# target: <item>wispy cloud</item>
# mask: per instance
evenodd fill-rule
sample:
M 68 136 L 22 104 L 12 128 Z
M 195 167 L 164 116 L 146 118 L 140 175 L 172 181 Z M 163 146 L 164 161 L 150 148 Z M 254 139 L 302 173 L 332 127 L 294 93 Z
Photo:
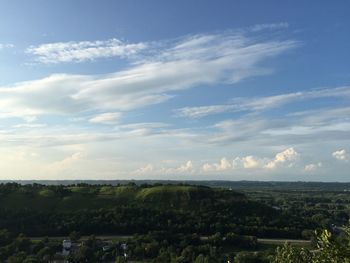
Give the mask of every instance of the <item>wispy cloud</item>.
M 282 22 L 278 23 L 262 24 L 257 24 L 255 25 L 250 27 L 250 30 L 254 32 L 256 32 L 264 30 L 272 30 L 285 29 L 289 27 L 289 24 L 286 22 Z
M 13 48 L 15 46 L 13 44 L 5 43 L 0 43 L 0 50 L 9 48 Z
M 243 108 L 237 105 L 211 105 L 207 106 L 189 107 L 185 107 L 178 109 L 174 110 L 176 116 L 181 117 L 196 118 L 200 118 L 205 117 L 211 115 L 227 112 L 241 111 L 244 109 Z
M 120 129 L 126 130 L 143 129 L 152 129 L 168 127 L 169 125 L 170 124 L 159 122 L 144 122 L 140 123 L 132 123 L 120 125 L 117 127 Z
M 119 122 L 121 115 L 121 113 L 117 112 L 106 112 L 108 113 L 99 114 L 89 119 L 89 122 L 93 123 L 104 124 L 115 124 Z
M 48 173 L 59 174 L 66 170 L 73 169 L 71 168 L 84 158 L 84 153 L 80 152 L 77 152 L 59 161 L 57 161 L 51 164 L 46 168 Z
M 277 116 L 273 116 L 262 114 L 248 114 L 232 119 L 226 119 L 209 126 L 205 126 L 200 129 L 189 131 L 193 135 L 187 135 L 189 139 L 208 144 L 224 146 L 229 145 L 255 145 L 266 147 L 282 145 L 301 145 L 299 144 L 312 145 L 326 141 L 330 142 L 350 140 L 350 121 L 349 117 L 350 111 L 350 107 L 343 107 L 339 108 L 324 108 L 303 112 L 295 112 L 292 114 Z
M 41 64 L 70 63 L 80 63 L 99 60 L 105 58 L 122 59 L 123 67 L 117 70 L 109 68 L 109 74 L 53 74 L 39 79 L 0 86 L 0 139 L 1 169 L 12 176 L 14 169 L 18 169 L 18 176 L 28 171 L 32 174 L 42 171 L 43 177 L 48 172 L 64 174 L 69 178 L 71 171 L 85 175 L 89 173 L 96 177 L 108 174 L 112 179 L 123 174 L 129 179 L 130 172 L 140 167 L 134 174 L 136 179 L 140 175 L 176 176 L 200 174 L 204 179 L 226 174 L 226 179 L 241 179 L 244 175 L 254 174 L 248 179 L 255 179 L 257 174 L 265 174 L 265 179 L 270 179 L 269 174 L 307 174 L 315 171 L 326 174 L 337 165 L 343 169 L 341 173 L 346 175 L 349 157 L 345 149 L 349 148 L 350 134 L 350 109 L 346 99 L 350 97 L 350 86 L 326 88 L 265 96 L 237 97 L 207 105 L 194 102 L 191 96 L 183 100 L 184 90 L 223 86 L 233 89 L 244 80 L 261 75 L 273 74 L 274 70 L 271 58 L 279 57 L 300 46 L 300 41 L 282 37 L 282 29 L 289 27 L 287 23 L 262 24 L 236 31 L 191 35 L 179 38 L 153 42 L 130 43 L 114 39 L 99 41 L 79 41 L 51 43 L 28 47 L 27 51 L 29 58 Z M 18 160 L 24 156 L 19 149 L 24 146 L 28 149 L 27 160 L 36 160 L 38 167 L 18 165 Z M 176 109 L 174 115 L 191 119 L 171 118 L 168 114 L 169 107 L 182 107 L 185 101 L 190 101 L 187 107 Z M 177 100 L 164 107 L 151 107 L 141 111 L 145 107 L 166 102 L 177 97 Z M 277 114 L 270 114 L 269 110 L 283 107 L 294 102 L 296 107 L 286 107 Z M 203 120 L 198 120 L 207 116 L 235 111 L 239 114 L 224 114 Z M 6 156 L 13 156 L 20 158 L 9 162 Z M 39 157 L 31 157 L 29 153 L 38 153 Z M 1 50 L 12 46 L 0 45 Z M 165 163 L 162 158 L 174 161 Z M 148 152 L 137 151 L 141 147 Z
M 161 45 L 147 55 L 133 62 L 128 69 L 105 75 L 72 75 L 66 74 L 54 75 L 41 79 L 18 83 L 14 85 L 0 88 L 0 113 L 7 116 L 30 117 L 43 114 L 69 114 L 95 110 L 107 112 L 124 111 L 164 102 L 174 96 L 175 91 L 191 88 L 205 84 L 209 85 L 220 83 L 235 83 L 247 78 L 262 74 L 266 74 L 266 70 L 260 64 L 269 58 L 285 52 L 298 46 L 298 42 L 291 40 L 281 41 L 275 40 L 260 42 L 241 34 L 233 33 L 223 33 L 221 34 L 195 35 L 181 39 L 172 44 Z M 43 61 L 74 59 L 68 51 L 68 57 L 55 58 L 50 55 L 42 57 Z M 83 42 L 83 44 L 72 43 L 67 46 L 85 47 L 90 45 Z M 52 47 L 44 46 L 45 48 L 35 51 L 44 54 Z M 97 42 L 97 46 L 104 50 L 103 43 Z M 62 56 L 59 51 L 57 56 Z
M 214 105 L 191 107 L 185 107 L 178 109 L 174 111 L 177 116 L 181 117 L 196 118 L 200 118 L 215 114 L 227 112 L 242 112 L 240 111 L 254 112 L 267 110 L 279 107 L 287 104 L 304 100 L 311 100 L 311 99 L 336 97 L 340 98 L 349 97 L 350 99 L 350 87 L 345 86 L 343 87 L 332 88 L 324 89 L 319 89 L 308 91 L 303 91 L 272 96 L 247 98 L 236 98 L 232 100 L 232 103 L 228 104 Z
M 34 55 L 37 62 L 48 64 L 53 64 L 65 62 L 78 62 L 91 61 L 99 58 L 120 57 L 128 57 L 139 52 L 148 46 L 144 43 L 126 43 L 114 38 L 108 40 L 86 41 L 74 42 L 76 41 L 49 43 L 28 47 L 26 53 Z

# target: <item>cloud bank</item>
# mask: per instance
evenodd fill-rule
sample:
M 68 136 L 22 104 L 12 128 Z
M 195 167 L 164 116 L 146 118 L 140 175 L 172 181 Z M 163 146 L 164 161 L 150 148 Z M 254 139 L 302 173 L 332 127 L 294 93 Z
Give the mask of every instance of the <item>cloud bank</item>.
M 171 175 L 181 174 L 186 175 L 195 173 L 200 174 L 227 173 L 235 171 L 247 170 L 268 171 L 274 169 L 286 169 L 291 168 L 295 165 L 299 158 L 300 154 L 292 147 L 276 154 L 275 158 L 258 157 L 250 155 L 241 157 L 236 157 L 231 160 L 228 158 L 224 157 L 217 163 L 205 163 L 194 165 L 194 163 L 190 160 L 184 163 L 174 167 L 165 167 L 160 164 L 155 165 L 150 163 L 137 169 L 133 174 L 142 175 L 147 175 L 151 174 L 162 175 L 160 174 Z M 309 165 L 308 168 L 314 168 Z

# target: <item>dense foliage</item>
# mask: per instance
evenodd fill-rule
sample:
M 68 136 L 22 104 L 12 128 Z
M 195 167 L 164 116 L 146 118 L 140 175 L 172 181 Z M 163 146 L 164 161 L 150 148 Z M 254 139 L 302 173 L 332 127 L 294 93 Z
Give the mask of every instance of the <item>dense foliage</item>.
M 235 257 L 234 253 L 229 254 L 227 251 L 229 247 L 235 247 L 238 249 L 256 249 L 257 245 L 257 238 L 249 236 L 240 236 L 233 233 L 229 233 L 224 236 L 219 233 L 209 236 L 204 239 L 197 235 L 172 234 L 162 231 L 158 231 L 143 235 L 138 235 L 121 239 L 116 239 L 111 242 L 106 242 L 92 236 L 82 239 L 78 238 L 75 242 L 75 247 L 73 247 L 70 254 L 67 258 L 71 263 L 90 262 L 124 262 L 126 258 L 143 262 L 224 262 Z M 62 240 L 45 238 L 32 240 L 22 234 L 16 237 L 6 230 L 0 230 L 0 262 L 20 262 L 45 263 L 58 258 L 65 258 L 61 255 L 62 247 Z M 246 254 L 242 253 L 237 253 L 239 259 Z M 122 247 L 127 242 L 127 249 Z M 73 236 L 78 233 L 72 233 Z
M 317 249 L 312 250 L 305 248 L 300 248 L 294 247 L 287 243 L 282 247 L 277 248 L 276 254 L 272 263 L 321 263 L 325 262 L 330 263 L 350 263 L 350 230 L 347 228 L 343 236 L 338 236 L 338 239 L 334 238 L 331 233 L 327 229 L 317 234 Z
M 70 262 L 125 262 L 125 252 L 130 260 L 142 262 L 253 262 L 262 263 L 274 261 L 283 263 L 292 262 L 348 262 L 337 260 L 339 256 L 344 257 L 347 250 L 339 244 L 348 244 L 341 226 L 348 222 L 350 198 L 347 192 L 337 190 L 329 191 L 310 189 L 286 190 L 286 186 L 282 189 L 251 187 L 245 189 L 241 187 L 239 193 L 229 188 L 197 186 L 181 184 L 157 184 L 151 185 L 130 183 L 122 185 L 89 185 L 85 184 L 51 185 L 6 183 L 0 185 L 0 230 L 0 262 L 45 262 L 58 257 L 62 251 L 62 239 L 69 237 L 74 243 L 74 250 L 69 256 Z M 299 239 L 312 239 L 314 246 L 308 242 L 303 248 L 289 245 L 279 248 L 274 258 L 276 243 L 266 244 L 258 238 Z M 338 261 L 317 261 L 315 256 L 323 253 Z M 329 229 L 334 233 L 331 239 L 329 230 L 322 233 L 318 240 L 313 237 L 314 230 Z M 106 240 L 102 240 L 103 235 L 114 235 Z M 128 246 L 127 250 L 121 248 L 126 242 Z
M 83 235 L 98 234 L 140 234 L 152 231 L 167 231 L 177 233 L 208 235 L 218 232 L 224 233 L 231 232 L 242 234 L 261 236 L 282 236 L 295 235 L 295 229 L 274 226 L 272 219 L 278 217 L 278 212 L 269 206 L 247 199 L 245 195 L 230 190 L 184 185 L 150 185 L 137 186 L 133 184 L 120 186 L 89 186 L 85 185 L 55 186 L 5 184 L 0 186 L 0 211 L 1 215 L 0 228 L 5 228 L 16 233 L 24 233 L 31 236 L 60 235 L 66 235 L 78 229 Z

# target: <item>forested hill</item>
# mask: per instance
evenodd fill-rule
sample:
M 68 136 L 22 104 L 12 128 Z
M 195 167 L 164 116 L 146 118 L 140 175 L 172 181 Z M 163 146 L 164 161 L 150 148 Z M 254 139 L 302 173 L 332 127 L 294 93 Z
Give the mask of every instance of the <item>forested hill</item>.
M 243 194 L 231 190 L 201 186 L 180 185 L 136 185 L 132 183 L 125 185 L 114 186 L 108 185 L 90 185 L 84 184 L 61 186 L 63 185 L 22 185 L 14 183 L 0 184 L 0 212 L 2 216 L 0 222 L 0 228 L 6 228 L 12 231 L 21 232 L 32 235 L 64 235 L 76 230 L 85 234 L 132 234 L 163 230 L 186 233 L 210 234 L 218 232 L 237 231 L 241 233 L 256 234 L 256 228 L 248 230 L 244 224 L 250 221 L 255 222 L 258 217 L 262 225 L 273 219 L 279 212 L 266 205 L 250 200 Z M 266 231 L 262 227 L 260 231 Z
M 213 188 L 202 186 L 176 185 L 144 185 L 138 186 L 132 183 L 125 185 L 116 186 L 104 185 L 91 185 L 83 184 L 63 186 L 48 186 L 36 184 L 30 185 L 22 185 L 12 183 L 0 185 L 0 207 L 7 210 L 26 209 L 45 211 L 55 210 L 56 211 L 64 211 L 90 209 L 112 208 L 120 206 L 131 205 L 152 206 L 153 208 L 166 209 L 191 209 L 202 208 L 206 206 L 224 204 L 240 204 L 249 203 L 245 195 L 237 192 L 224 189 Z

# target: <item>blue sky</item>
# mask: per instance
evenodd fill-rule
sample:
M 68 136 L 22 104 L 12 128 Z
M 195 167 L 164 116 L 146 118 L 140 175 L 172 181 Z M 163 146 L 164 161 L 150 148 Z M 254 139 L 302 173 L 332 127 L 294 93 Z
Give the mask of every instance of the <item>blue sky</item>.
M 1 179 L 186 179 L 348 181 L 350 142 L 350 57 L 348 49 L 350 20 L 347 13 L 350 7 L 348 1 L 327 2 L 323 1 L 144 1 L 11 1 L 3 0 L 0 9 L 0 161 Z

